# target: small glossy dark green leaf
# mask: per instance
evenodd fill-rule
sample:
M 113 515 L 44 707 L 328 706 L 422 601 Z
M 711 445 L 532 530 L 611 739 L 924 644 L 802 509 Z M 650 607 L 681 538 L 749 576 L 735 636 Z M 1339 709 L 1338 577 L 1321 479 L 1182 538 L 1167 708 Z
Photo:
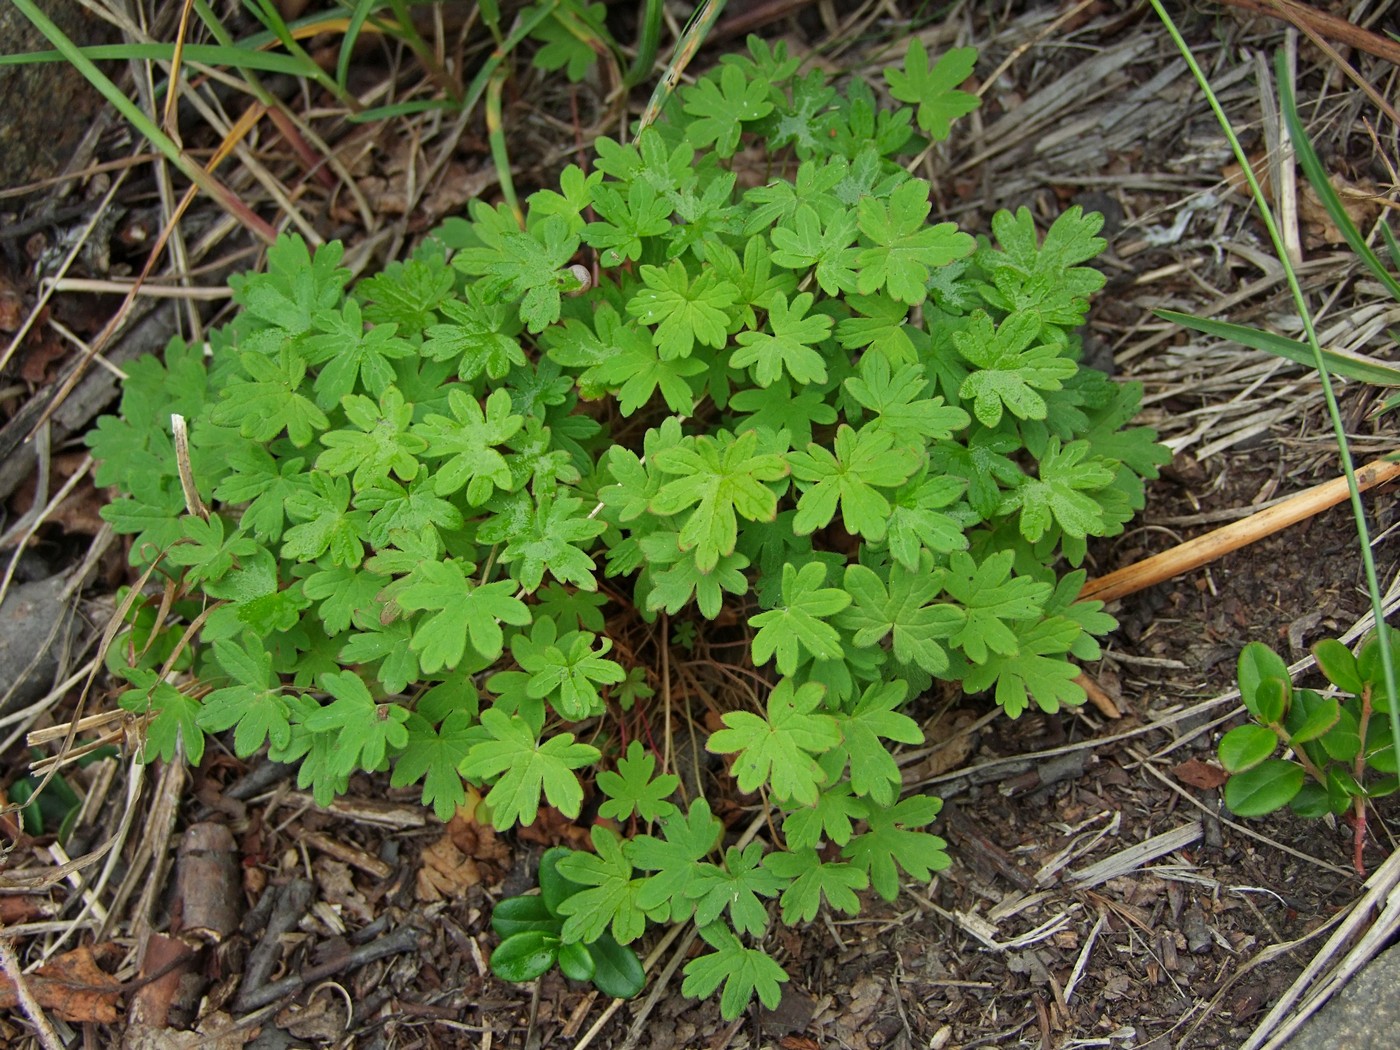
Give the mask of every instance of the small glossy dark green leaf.
M 1391 727 L 1387 722 L 1374 720 L 1369 724 L 1366 745 L 1366 762 L 1368 767 L 1378 772 L 1392 774 L 1400 772 L 1400 768 L 1397 764 L 1395 751 L 1391 744 Z
M 1267 646 L 1259 642 L 1251 642 L 1242 648 L 1238 662 L 1238 680 L 1243 702 L 1248 710 L 1257 717 L 1261 717 L 1256 706 L 1256 693 L 1261 682 L 1270 678 L 1289 680 L 1287 667 L 1283 660 Z
M 629 998 L 638 994 L 645 984 L 645 975 L 639 959 L 631 949 L 619 945 L 610 933 L 605 932 L 598 940 L 584 947 L 594 957 L 595 969 L 592 979 L 599 991 L 614 998 Z
M 559 905 L 567 898 L 582 890 L 583 886 L 568 879 L 557 871 L 557 865 L 560 860 L 572 854 L 573 850 L 563 847 L 555 847 L 546 851 L 541 859 L 539 871 L 539 881 L 541 889 L 541 896 L 552 914 L 558 914 Z
M 1268 724 L 1278 724 L 1283 722 L 1290 708 L 1292 696 L 1291 683 L 1285 678 L 1269 677 L 1261 680 L 1256 687 L 1254 693 L 1254 703 L 1250 710 L 1259 721 Z
M 1317 740 L 1330 759 L 1346 762 L 1352 761 L 1360 751 L 1361 745 L 1358 720 L 1347 708 L 1340 708 L 1337 722 L 1333 727 Z
M 1289 804 L 1289 807 L 1299 816 L 1311 819 L 1323 817 L 1331 811 L 1328 793 L 1326 789 L 1314 781 L 1307 781 Z
M 1371 798 L 1378 798 L 1387 796 L 1394 793 L 1400 786 L 1400 779 L 1391 774 L 1366 785 L 1366 797 Z
M 560 945 L 558 937 L 539 931 L 526 931 L 506 938 L 492 953 L 489 964 L 493 973 L 501 979 L 517 983 L 529 982 L 543 975 L 554 965 Z
M 1357 670 L 1363 681 L 1372 685 L 1374 698 L 1384 691 L 1384 672 L 1378 639 L 1373 634 L 1365 642 L 1357 656 Z M 1400 666 L 1400 632 L 1392 630 L 1388 632 L 1391 648 L 1392 658 L 1396 664 Z
M 1356 659 L 1348 648 L 1337 639 L 1325 639 L 1318 642 L 1311 649 L 1320 669 L 1331 683 L 1347 693 L 1358 694 L 1362 691 L 1362 680 L 1357 665 Z
M 1241 773 L 1258 765 L 1270 757 L 1277 748 L 1279 741 L 1277 735 L 1270 729 L 1255 724 L 1248 724 L 1231 730 L 1223 736 L 1218 746 L 1218 751 L 1221 763 L 1227 771 L 1233 774 Z
M 585 981 L 593 978 L 595 974 L 595 960 L 584 944 L 562 944 L 558 952 L 558 962 L 561 972 L 571 980 Z
M 1271 759 L 1245 772 L 1232 776 L 1225 786 L 1225 803 L 1236 816 L 1249 817 L 1266 815 L 1290 803 L 1302 788 L 1306 773 L 1298 764 L 1279 759 Z
M 493 930 L 504 939 L 525 932 L 536 932 L 549 933 L 557 936 L 563 921 L 550 913 L 542 897 L 537 895 L 510 897 L 501 901 L 493 909 L 491 920 Z
M 1301 708 L 1304 714 L 1296 728 L 1290 731 L 1290 742 L 1301 743 L 1320 738 L 1338 724 L 1341 714 L 1340 706 L 1335 698 L 1323 697 L 1311 690 L 1300 690 L 1295 696 L 1295 708 Z
M 1365 791 L 1350 772 L 1339 766 L 1334 765 L 1328 768 L 1327 775 L 1329 782 L 1329 792 L 1335 795 L 1339 793 L 1350 799 L 1365 796 Z

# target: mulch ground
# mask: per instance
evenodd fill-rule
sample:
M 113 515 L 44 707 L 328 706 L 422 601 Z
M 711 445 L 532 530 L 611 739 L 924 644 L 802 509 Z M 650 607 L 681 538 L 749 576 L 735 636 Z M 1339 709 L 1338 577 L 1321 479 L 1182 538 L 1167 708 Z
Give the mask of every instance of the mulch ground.
M 355 777 L 346 799 L 322 811 L 277 767 L 216 753 L 197 771 L 102 762 L 72 777 L 88 799 L 63 853 L 52 838 L 17 837 L 5 877 L 31 886 L 0 890 L 0 919 L 33 987 L 65 1045 L 151 1047 L 757 1048 L 1236 1047 L 1244 1042 L 1360 894 L 1348 826 L 1285 817 L 1239 823 L 1222 810 L 1212 745 L 1239 715 L 1229 693 L 1238 649 L 1256 639 L 1299 661 L 1312 641 L 1351 630 L 1368 608 L 1348 510 L 1340 507 L 1196 572 L 1113 603 L 1121 625 L 1088 673 L 1108 697 L 1107 706 L 1008 721 L 980 697 L 926 696 L 915 706 L 929 745 L 903 757 L 906 785 L 941 795 L 953 867 L 889 905 L 872 898 L 862 916 L 774 930 L 774 949 L 792 978 L 779 1009 L 723 1023 L 715 1006 L 681 998 L 677 974 L 695 940 L 683 930 L 648 945 L 651 986 L 634 1002 L 615 1004 L 554 974 L 529 987 L 506 986 L 489 976 L 491 902 L 533 886 L 537 858 L 549 844 L 582 845 L 585 833 L 559 818 L 501 837 L 462 818 L 444 826 L 385 778 Z M 945 216 L 983 232 L 996 208 L 1028 205 L 1044 220 L 1074 202 L 1106 212 L 1110 247 L 1100 264 L 1110 278 L 1084 338 L 1091 361 L 1146 386 L 1145 416 L 1176 452 L 1132 530 L 1091 550 L 1091 576 L 1131 563 L 1339 472 L 1316 381 L 1301 369 L 1182 333 L 1152 315 L 1161 306 L 1295 331 L 1280 271 L 1244 198 L 1231 190 L 1232 162 L 1213 117 L 1148 6 L 1103 1 L 1068 5 L 955 5 L 946 20 L 919 30 L 932 51 L 972 42 L 982 49 L 984 108 L 929 164 Z M 1252 156 L 1268 154 L 1272 50 L 1296 50 L 1301 95 L 1323 156 L 1348 186 L 1385 187 L 1389 172 L 1357 116 L 1374 111 L 1321 54 L 1270 18 L 1203 3 L 1180 17 Z M 352 258 L 369 267 L 493 184 L 474 128 L 431 124 L 423 137 L 432 180 L 395 199 L 407 159 L 392 141 L 364 144 L 353 167 L 388 218 L 369 230 L 343 200 L 307 210 L 326 234 L 349 238 Z M 1327 339 L 1380 355 L 1396 318 L 1336 247 L 1314 203 L 1301 191 L 1295 221 Z M 74 350 L 55 324 L 89 338 L 109 320 L 115 298 L 60 291 L 6 374 L 0 443 L 26 428 Z M 870 75 L 906 35 L 894 6 L 820 4 L 763 24 L 760 32 L 840 68 Z M 81 477 L 25 555 L 36 576 L 92 561 L 82 609 L 99 632 L 123 576 L 120 555 L 93 547 L 101 496 Z M 522 90 L 509 113 L 522 188 L 573 157 L 576 125 L 603 111 L 586 92 L 554 101 Z M 138 267 L 157 207 L 154 186 L 133 175 L 121 215 L 73 272 L 102 278 Z M 94 373 L 55 421 L 45 463 L 49 495 L 82 467 L 76 438 L 111 397 L 112 379 Z M 4 241 L 0 324 L 35 305 L 34 260 L 63 242 L 53 223 L 35 228 L 45 243 Z M 1342 403 L 1363 459 L 1393 447 L 1387 420 L 1373 422 L 1374 390 L 1345 387 Z M 8 446 L 0 483 L 12 517 L 33 504 L 33 461 Z M 154 309 L 109 354 L 115 362 L 163 342 L 174 323 L 170 306 Z M 1395 807 L 1383 803 L 1370 829 L 1369 869 L 1393 852 Z M 232 232 L 205 262 L 214 281 L 248 254 Z M 0 1013 L 3 1045 L 36 1046 L 22 1010 Z M 1363 79 L 1393 86 L 1393 66 L 1348 49 Z M 1377 536 L 1393 525 L 1392 494 L 1368 496 Z M 30 755 L 17 734 L 3 754 L 8 779 L 23 772 Z M 1396 577 L 1397 548 L 1388 537 L 1376 546 L 1383 585 Z M 92 182 L 51 189 L 55 209 L 93 193 Z M 33 726 L 61 724 L 73 711 L 65 696 Z M 93 164 L 116 155 L 116 130 L 94 143 Z M 33 195 L 0 199 L 32 216 L 47 205 Z M 190 214 L 206 233 L 220 215 L 202 203 Z M 68 875 L 57 869 L 87 852 L 99 854 Z

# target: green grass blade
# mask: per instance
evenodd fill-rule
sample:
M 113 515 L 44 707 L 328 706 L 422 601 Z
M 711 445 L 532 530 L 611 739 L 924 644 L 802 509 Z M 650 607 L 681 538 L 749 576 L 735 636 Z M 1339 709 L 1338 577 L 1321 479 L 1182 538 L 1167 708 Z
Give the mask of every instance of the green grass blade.
M 645 8 L 640 16 L 639 35 L 635 59 L 627 73 L 624 82 L 626 86 L 630 87 L 642 82 L 650 77 L 658 49 L 663 19 L 663 0 L 646 0 Z
M 358 0 L 351 12 L 347 27 L 343 36 L 337 62 L 336 79 L 342 90 L 346 90 L 353 49 L 365 22 L 370 17 L 376 0 Z
M 1234 323 L 1197 317 L 1175 311 L 1160 309 L 1153 312 L 1161 318 L 1208 335 L 1266 352 L 1309 367 L 1315 364 L 1312 348 L 1306 343 Z M 1371 359 L 1351 352 L 1323 348 L 1321 353 L 1330 373 L 1378 386 L 1400 387 L 1400 366 Z
M 1357 228 L 1344 207 L 1307 135 L 1298 114 L 1291 84 L 1286 76 L 1278 76 L 1278 83 L 1281 108 L 1298 161 L 1331 218 L 1348 244 L 1377 279 L 1385 285 L 1391 297 L 1400 303 L 1400 283 L 1385 267 Z M 1392 264 L 1397 262 L 1392 251 Z
M 224 67 L 267 73 L 304 77 L 310 75 L 305 61 L 294 56 L 272 52 L 254 51 L 237 45 L 229 46 L 202 44 L 186 44 L 183 50 L 183 62 L 213 67 Z M 148 61 L 173 62 L 175 47 L 171 43 L 130 44 L 74 46 L 73 52 L 90 61 Z M 45 62 L 72 61 L 68 54 L 60 49 L 0 56 L 0 66 L 32 64 Z

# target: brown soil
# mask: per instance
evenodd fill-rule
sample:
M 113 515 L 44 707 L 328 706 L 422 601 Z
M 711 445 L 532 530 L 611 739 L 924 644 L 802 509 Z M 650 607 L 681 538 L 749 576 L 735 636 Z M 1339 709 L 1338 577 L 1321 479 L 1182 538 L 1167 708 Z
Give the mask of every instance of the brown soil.
M 1230 693 L 1235 658 L 1245 641 L 1264 640 L 1294 662 L 1312 641 L 1349 630 L 1368 609 L 1349 511 L 1342 506 L 1192 574 L 1114 603 L 1121 626 L 1089 673 L 1122 713 L 1114 720 L 1095 708 L 1007 721 L 978 698 L 926 699 L 917 707 L 931 747 L 905 757 L 906 784 L 943 796 L 953 867 L 889 905 L 872 899 L 862 916 L 774 930 L 771 948 L 792 976 L 780 1009 L 723 1023 L 715 1006 L 681 998 L 678 970 L 694 940 L 684 932 L 655 944 L 648 993 L 620 1006 L 555 975 L 522 989 L 489 976 L 491 901 L 532 886 L 534 865 L 547 844 L 581 844 L 581 829 L 550 821 L 500 839 L 462 820 L 443 828 L 406 792 L 357 776 L 343 805 L 321 812 L 283 774 L 216 756 L 191 775 L 153 769 L 113 873 L 98 859 L 83 869 L 92 905 L 65 882 L 42 894 L 0 896 L 5 924 L 49 923 L 13 945 L 23 963 L 36 961 L 68 920 L 81 919 L 60 951 L 97 946 L 56 978 L 72 993 L 59 1034 L 92 1046 L 242 1046 L 258 1031 L 256 1046 L 730 1048 L 1198 1047 L 1237 1047 L 1320 947 L 1331 922 L 1359 896 L 1349 827 L 1282 817 L 1238 823 L 1222 811 L 1212 746 L 1238 716 Z M 1178 452 L 1133 529 L 1091 551 L 1092 576 L 1132 562 L 1339 472 L 1316 381 L 1302 370 L 1172 330 L 1149 312 L 1159 305 L 1289 329 L 1286 292 L 1246 202 L 1223 185 L 1230 159 L 1207 107 L 1149 8 L 1124 1 L 1063 6 L 959 4 L 947 21 L 919 30 L 931 48 L 977 43 L 984 75 L 1009 60 L 973 122 L 929 162 L 949 216 L 978 231 L 997 207 L 1030 205 L 1044 218 L 1074 200 L 1110 215 L 1109 287 L 1097 304 L 1085 343 L 1095 362 L 1147 384 L 1146 418 Z M 1286 43 L 1279 23 L 1210 3 L 1182 18 L 1249 150 L 1265 152 L 1260 96 L 1251 59 Z M 1324 157 L 1347 181 L 1364 186 L 1387 176 L 1356 115 L 1375 111 L 1306 41 L 1297 45 L 1300 82 Z M 835 66 L 870 75 L 904 37 L 878 10 L 823 4 L 763 27 L 801 51 L 817 45 Z M 481 143 L 466 135 L 416 208 L 373 233 L 357 227 L 350 206 L 323 211 L 324 231 L 359 240 L 367 263 L 461 205 L 452 190 L 489 193 Z M 1299 225 L 1324 323 L 1371 307 L 1348 254 L 1334 251 L 1303 194 Z M 93 800 L 69 852 L 97 848 L 124 827 L 128 770 L 109 762 L 85 775 Z M 520 153 L 540 182 L 573 146 L 572 133 L 531 117 L 535 97 L 514 99 Z M 161 932 L 223 903 L 241 925 L 188 965 L 177 945 L 163 971 Z M 58 563 L 79 557 L 96 495 L 81 485 L 40 552 Z M 1375 392 L 1351 384 L 1342 399 L 1363 459 L 1388 449 L 1394 436 L 1367 416 Z M 67 348 L 41 330 L 19 360 L 34 398 L 50 389 Z M 234 839 L 193 851 L 210 869 L 174 855 L 189 825 L 227 824 Z M 101 328 L 115 300 L 55 305 L 83 335 Z M 11 871 L 41 874 L 62 861 L 40 839 L 9 855 Z M 1395 808 L 1384 804 L 1371 827 L 1368 868 L 1392 852 Z M 18 1009 L 0 1018 L 0 1043 L 35 1046 L 33 1028 Z M 0 291 L 33 302 L 13 247 Z M 121 566 L 108 557 L 91 605 L 110 607 Z M 1359 52 L 1347 52 L 1365 80 L 1384 85 L 1394 69 Z M 1368 496 L 1376 535 L 1393 524 L 1392 494 Z M 1389 539 L 1376 547 L 1383 586 L 1395 577 L 1397 551 Z M 247 997 L 297 974 L 316 978 L 260 1000 Z M 271 950 L 261 989 L 243 978 Z M 1383 354 L 1387 340 L 1380 325 L 1362 350 Z M 1156 838 L 1159 848 L 1131 861 L 1123 851 Z M 27 758 L 16 746 L 4 758 L 14 776 Z M 288 919 L 281 938 L 261 934 L 271 920 Z M 387 188 L 397 162 L 379 153 Z M 1118 874 L 1100 878 L 1107 858 L 1123 861 Z M 127 214 L 145 215 L 145 186 Z

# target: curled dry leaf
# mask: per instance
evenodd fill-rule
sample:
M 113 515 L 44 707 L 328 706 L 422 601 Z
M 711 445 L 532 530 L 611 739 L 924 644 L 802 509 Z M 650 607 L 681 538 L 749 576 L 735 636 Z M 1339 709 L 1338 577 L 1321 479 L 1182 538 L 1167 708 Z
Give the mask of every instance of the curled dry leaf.
M 69 1024 L 92 1022 L 109 1024 L 117 1020 L 117 1000 L 122 990 L 121 983 L 98 966 L 91 948 L 84 946 L 57 957 L 25 978 L 30 993 L 42 1008 Z M 7 975 L 0 974 L 0 1009 L 11 1010 L 17 1008 L 18 1000 L 14 984 Z

